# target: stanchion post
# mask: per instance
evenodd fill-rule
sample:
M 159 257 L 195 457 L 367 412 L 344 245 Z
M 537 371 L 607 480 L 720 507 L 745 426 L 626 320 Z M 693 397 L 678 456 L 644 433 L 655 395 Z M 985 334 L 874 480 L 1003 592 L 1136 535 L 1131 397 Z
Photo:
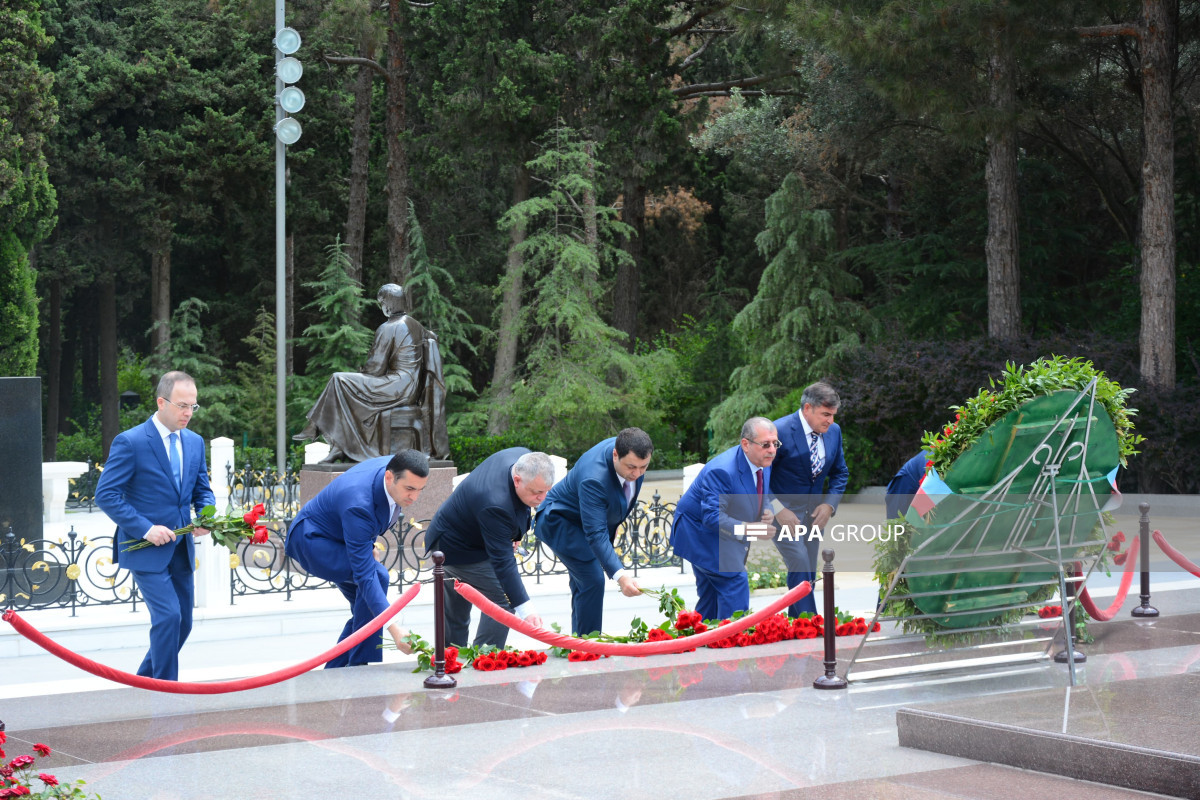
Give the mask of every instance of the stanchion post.
M 1054 662 L 1059 663 L 1067 663 L 1073 659 L 1073 663 L 1086 663 L 1087 655 L 1075 649 L 1075 625 L 1077 609 L 1076 595 L 1077 596 L 1075 576 L 1077 565 L 1070 572 L 1069 579 L 1064 576 L 1063 586 L 1065 590 L 1065 597 L 1060 598 L 1063 602 L 1065 629 L 1065 637 L 1066 647 L 1054 655 Z
M 1140 537 L 1140 547 L 1139 558 L 1141 562 L 1140 589 L 1140 605 L 1132 609 L 1130 614 L 1134 617 L 1151 618 L 1159 616 L 1159 611 L 1149 604 L 1150 598 L 1150 523 L 1149 514 L 1150 504 L 1142 503 L 1138 506 L 1140 513 L 1139 525 Z
M 434 674 L 427 677 L 424 681 L 425 688 L 447 689 L 456 687 L 457 680 L 445 672 L 445 636 L 444 591 L 445 574 L 444 565 L 445 557 L 442 551 L 434 551 L 431 556 L 434 564 L 433 570 L 434 606 L 434 627 L 435 631 L 434 646 Z
M 833 561 L 835 552 L 829 548 L 822 552 L 823 561 L 822 574 L 824 605 L 824 660 L 825 674 L 814 680 L 813 687 L 817 689 L 847 689 L 847 681 L 836 673 L 837 664 L 835 642 L 836 630 L 836 619 L 834 589 L 834 572 Z

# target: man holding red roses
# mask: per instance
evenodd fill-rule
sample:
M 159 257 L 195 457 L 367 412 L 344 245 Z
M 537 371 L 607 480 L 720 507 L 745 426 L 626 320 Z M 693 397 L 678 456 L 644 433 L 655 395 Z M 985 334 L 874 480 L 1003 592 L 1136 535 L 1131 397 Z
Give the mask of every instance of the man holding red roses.
M 150 648 L 136 674 L 167 680 L 178 680 L 178 654 L 192 627 L 195 557 L 192 535 L 177 536 L 175 531 L 191 523 L 192 507 L 198 512 L 216 502 L 207 477 L 204 439 L 186 428 L 198 406 L 196 382 L 186 373 L 172 370 L 161 377 L 156 390 L 158 410 L 146 422 L 118 435 L 113 441 L 95 493 L 96 504 L 118 526 L 114 541 L 114 561 L 130 570 L 151 614 Z M 142 540 L 150 542 L 153 547 L 131 548 Z M 209 531 L 196 527 L 194 535 L 204 535 Z

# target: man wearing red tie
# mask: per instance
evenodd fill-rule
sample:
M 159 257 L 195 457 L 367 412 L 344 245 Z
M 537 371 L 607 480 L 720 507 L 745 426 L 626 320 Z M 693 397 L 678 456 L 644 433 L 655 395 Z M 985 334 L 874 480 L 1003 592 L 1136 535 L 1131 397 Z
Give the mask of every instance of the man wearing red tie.
M 771 471 L 779 443 L 775 424 L 765 417 L 753 417 L 743 424 L 740 442 L 707 463 L 677 505 L 671 540 L 674 552 L 692 564 L 699 598 L 695 609 L 706 619 L 724 619 L 736 612 L 749 610 L 749 586 L 745 563 L 752 537 L 746 524 L 761 526 L 761 535 L 767 539 L 774 521 L 770 495 Z
M 770 489 L 786 509 L 792 512 L 807 534 L 814 526 L 823 530 L 835 513 L 848 482 L 848 471 L 843 454 L 841 430 L 833 420 L 840 406 L 840 397 L 830 385 L 819 381 L 807 387 L 802 394 L 800 410 L 776 421 L 780 446 L 771 476 Z M 776 541 L 776 545 L 784 559 L 788 570 L 787 583 L 789 588 L 814 579 L 819 541 L 809 535 L 789 541 Z M 788 609 L 791 616 L 806 612 L 816 613 L 814 591 Z

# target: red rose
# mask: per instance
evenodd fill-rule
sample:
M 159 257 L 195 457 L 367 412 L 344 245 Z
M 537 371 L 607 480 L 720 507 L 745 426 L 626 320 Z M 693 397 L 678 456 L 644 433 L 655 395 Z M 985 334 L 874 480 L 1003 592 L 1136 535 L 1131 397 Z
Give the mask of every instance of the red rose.
M 548 655 L 543 651 L 537 653 L 537 663 L 542 664 L 547 661 Z
M 6 757 L 5 751 L 1 747 L 0 749 L 0 761 L 4 760 Z
M 1113 557 L 1114 564 L 1120 566 L 1125 564 L 1127 560 L 1128 556 L 1128 552 L 1124 553 L 1119 553 Z
M 1123 532 L 1119 531 L 1112 537 L 1118 541 L 1123 543 L 1127 540 Z
M 874 632 L 879 632 L 881 629 L 881 624 L 877 621 L 872 624 L 871 631 Z
M 51 748 L 44 744 L 38 743 L 33 745 L 33 750 L 43 757 L 49 756 L 52 753 Z
M 453 662 L 447 662 L 445 666 L 445 672 L 448 674 L 452 674 L 460 672 L 463 666 L 461 662 L 455 661 Z
M 252 537 L 252 543 L 257 544 L 264 544 L 268 541 L 269 535 L 269 530 L 263 526 L 258 526 L 254 528 L 254 533 Z
M 55 776 L 44 773 L 39 773 L 39 778 L 45 785 L 50 786 L 57 786 L 58 782 Z
M 757 645 L 765 644 L 767 642 L 767 638 L 765 634 L 761 631 L 756 630 L 754 634 L 750 638 L 752 644 Z
M 822 615 L 814 615 L 811 619 L 811 623 L 816 627 L 822 627 L 824 624 L 824 619 Z
M 580 651 L 571 651 L 568 655 L 568 662 L 578 662 L 583 660 L 582 656 L 585 655 Z
M 457 660 L 459 652 L 457 647 L 450 646 L 445 648 L 444 653 L 445 660 L 448 662 Z
M 1120 543 L 1115 538 L 1108 543 L 1107 548 L 1110 551 L 1120 551 Z
M 1 745 L 5 744 L 7 740 L 5 731 L 0 731 L 0 745 Z
M 477 657 L 472 663 L 473 668 L 480 671 L 491 671 L 495 669 L 495 661 L 488 655 Z
M 735 637 L 735 646 L 740 647 L 745 647 L 751 645 L 751 640 L 750 636 L 743 632 L 736 635 Z
M 248 512 L 244 515 L 243 520 L 251 527 L 255 527 L 257 524 L 257 520 L 264 515 L 266 511 L 264 504 L 258 503 Z
M 248 512 L 243 515 L 243 522 L 248 526 L 252 528 L 256 525 L 257 519 L 252 513 Z
M 496 658 L 494 661 L 494 670 L 503 670 L 507 669 L 509 665 L 508 661 L 504 658 Z
M 694 633 L 698 634 L 706 632 L 708 628 L 706 624 L 702 622 L 697 622 L 694 626 Z
M 29 755 L 21 755 L 12 760 L 9 765 L 13 770 L 26 768 L 34 763 L 35 759 Z

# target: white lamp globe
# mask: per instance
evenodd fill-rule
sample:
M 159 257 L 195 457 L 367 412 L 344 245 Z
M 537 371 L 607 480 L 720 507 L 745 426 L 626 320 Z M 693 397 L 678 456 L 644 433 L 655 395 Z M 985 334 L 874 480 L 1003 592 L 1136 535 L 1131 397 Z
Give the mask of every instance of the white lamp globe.
M 301 47 L 301 38 L 297 31 L 289 27 L 283 27 L 277 31 L 274 40 L 275 47 L 285 56 L 295 53 Z
M 305 95 L 298 87 L 292 86 L 288 86 L 281 91 L 277 97 L 280 106 L 286 113 L 293 114 L 298 112 L 305 106 Z
M 300 61 L 292 57 L 285 57 L 277 62 L 276 67 L 276 74 L 284 83 L 291 84 L 297 82 L 301 77 L 303 73 L 303 68 Z
M 291 145 L 295 143 L 300 139 L 302 132 L 302 127 L 294 118 L 286 117 L 274 125 L 274 131 L 279 141 L 286 145 Z

